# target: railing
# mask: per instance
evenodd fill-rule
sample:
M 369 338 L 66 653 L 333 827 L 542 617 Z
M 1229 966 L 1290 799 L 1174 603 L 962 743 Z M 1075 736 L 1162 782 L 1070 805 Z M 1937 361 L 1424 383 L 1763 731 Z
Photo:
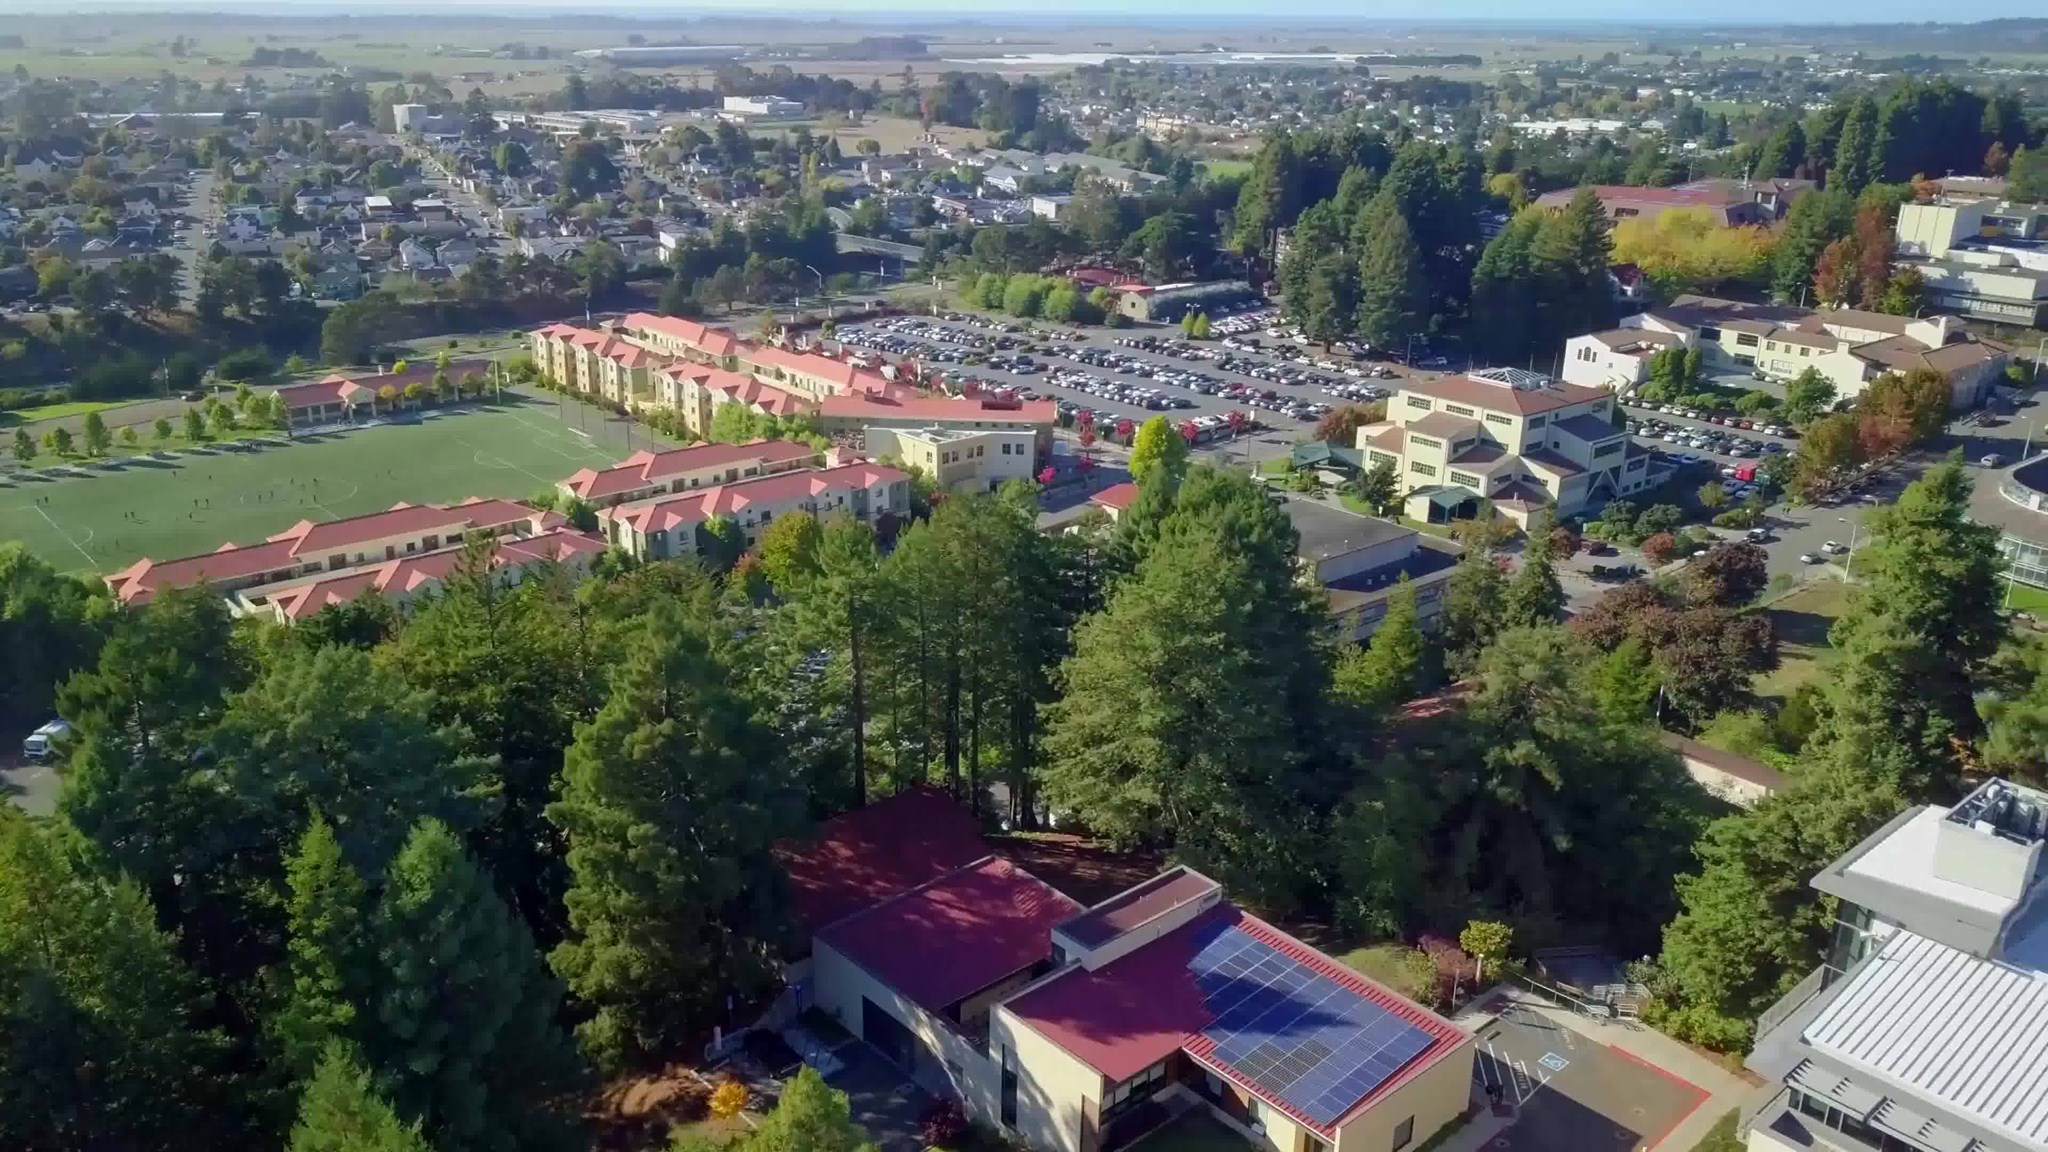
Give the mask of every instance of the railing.
M 1824 987 L 1827 965 L 1817 967 L 1800 980 L 1786 995 L 1759 1016 L 1755 1034 L 1760 1039 L 1773 1031 Z

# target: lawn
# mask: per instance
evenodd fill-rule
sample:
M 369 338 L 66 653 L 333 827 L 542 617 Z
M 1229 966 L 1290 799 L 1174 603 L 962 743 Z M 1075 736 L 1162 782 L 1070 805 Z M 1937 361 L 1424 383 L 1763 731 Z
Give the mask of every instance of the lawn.
M 1142 1138 L 1131 1147 L 1137 1152 L 1250 1152 L 1251 1146 L 1242 1136 L 1220 1123 L 1201 1108 L 1184 1114 Z
M 2040 619 L 2048 619 L 2048 591 L 2015 581 L 2010 580 L 2004 606 L 2016 612 L 2026 612 Z
M 1757 678 L 1755 689 L 1758 696 L 1788 697 L 1796 688 L 1820 675 L 1823 661 L 1830 648 L 1827 631 L 1846 608 L 1849 586 L 1840 581 L 1824 580 L 1806 584 L 1764 609 L 1779 639 L 1780 667 Z
M 0 413 L 0 426 L 11 426 L 67 417 L 83 416 L 96 411 L 104 412 L 124 406 L 124 402 L 74 401 L 13 410 Z
M 263 449 L 180 456 L 177 460 L 138 459 L 119 470 L 0 485 L 0 539 L 17 540 L 63 570 L 111 572 L 142 557 L 169 558 L 213 550 L 225 541 L 257 542 L 305 518 L 332 519 L 387 509 L 395 503 L 447 503 L 471 496 L 525 498 L 550 487 L 580 468 L 611 463 L 627 454 L 625 423 L 571 403 L 559 419 L 557 405 L 539 398 L 446 412 L 418 422 L 354 429 Z M 648 433 L 635 428 L 634 446 L 644 446 Z
M 1417 979 L 1413 959 L 1417 950 L 1397 943 L 1385 943 L 1357 949 L 1340 957 L 1340 962 L 1371 979 L 1411 999 L 1422 1000 L 1431 991 Z

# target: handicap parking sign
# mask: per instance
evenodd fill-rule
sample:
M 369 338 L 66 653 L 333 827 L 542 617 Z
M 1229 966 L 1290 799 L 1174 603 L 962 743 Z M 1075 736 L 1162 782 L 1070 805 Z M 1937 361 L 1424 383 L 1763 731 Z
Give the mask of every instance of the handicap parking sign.
M 1538 1060 L 1542 1066 L 1554 1072 L 1562 1071 L 1570 1063 L 1567 1059 L 1554 1053 L 1547 1052 Z

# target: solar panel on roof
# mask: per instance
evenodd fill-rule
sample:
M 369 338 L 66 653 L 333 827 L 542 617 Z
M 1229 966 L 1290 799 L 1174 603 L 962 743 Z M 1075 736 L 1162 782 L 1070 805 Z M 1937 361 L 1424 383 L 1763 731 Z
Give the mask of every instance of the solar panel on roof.
M 1332 1123 L 1428 1047 L 1433 1037 L 1385 1007 L 1372 1002 L 1236 927 L 1221 930 L 1189 963 L 1213 1022 L 1202 1032 L 1214 1045 L 1213 1055 L 1262 1091 L 1280 1100 L 1321 1126 Z

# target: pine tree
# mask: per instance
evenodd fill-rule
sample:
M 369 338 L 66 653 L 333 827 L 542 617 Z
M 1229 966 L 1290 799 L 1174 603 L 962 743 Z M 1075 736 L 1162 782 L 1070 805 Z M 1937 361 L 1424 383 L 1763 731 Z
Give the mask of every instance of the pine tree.
M 562 996 L 525 927 L 499 898 L 488 878 L 443 824 L 425 820 L 417 826 L 391 866 L 371 927 L 382 984 L 365 1027 L 364 1057 L 399 1115 L 420 1125 L 439 1152 L 495 1152 L 500 1149 L 564 1148 L 568 1129 L 556 1099 L 579 1083 L 581 1068 L 573 1047 L 555 1024 Z
M 1380 712 L 1411 698 L 1420 687 L 1426 648 L 1419 624 L 1415 589 L 1404 574 L 1390 593 L 1384 615 L 1365 648 L 1351 647 L 1341 656 L 1334 673 L 1333 690 L 1336 695 L 1369 710 Z
M 1466 552 L 1444 590 L 1437 631 L 1438 641 L 1445 654 L 1447 668 L 1455 674 L 1463 673 L 1492 639 L 1499 627 L 1505 608 L 1505 579 L 1490 550 L 1473 549 Z
M 1383 347 L 1395 347 L 1420 331 L 1427 317 L 1428 291 L 1425 268 L 1408 223 L 1389 192 L 1382 192 L 1366 213 L 1379 217 L 1365 237 L 1359 272 L 1360 291 L 1356 327 L 1367 340 Z
M 1471 299 L 1472 315 L 1482 319 L 1472 334 L 1491 361 L 1513 364 L 1522 361 L 1531 354 L 1536 331 L 1539 292 L 1533 272 L 1533 244 L 1542 224 L 1543 210 L 1523 210 L 1486 246 L 1474 268 Z
M 360 1010 L 367 1004 L 373 980 L 365 914 L 370 902 L 362 876 L 347 862 L 329 823 L 315 816 L 285 869 L 289 895 L 285 1003 L 272 1025 L 290 1067 L 302 1076 L 311 1072 L 330 1042 L 355 1040 Z
M 579 1030 L 585 1049 L 609 1067 L 670 1049 L 716 1020 L 726 995 L 753 995 L 772 983 L 783 937 L 781 889 L 770 846 L 789 830 L 793 799 L 775 762 L 773 739 L 753 719 L 749 705 L 731 686 L 735 675 L 718 649 L 708 604 L 693 612 L 674 602 L 658 602 L 613 680 L 610 698 L 568 750 L 560 799 L 546 813 L 567 839 L 572 882 L 566 896 L 571 934 L 550 956 L 550 964 L 595 1016 Z
M 330 1041 L 317 1063 L 317 1069 L 305 1086 L 300 1102 L 298 1116 L 285 1152 L 432 1152 L 416 1125 L 406 1125 L 376 1091 L 371 1075 L 358 1065 L 347 1045 Z
M 1860 96 L 1850 106 L 1836 149 L 1834 166 L 1826 173 L 1827 189 L 1843 192 L 1852 197 L 1861 192 L 1863 187 L 1882 178 L 1880 166 L 1882 159 L 1878 111 L 1874 101 L 1869 96 Z
M 1508 583 L 1503 596 L 1503 623 L 1509 627 L 1528 627 L 1556 623 L 1563 614 L 1566 598 L 1555 570 L 1556 549 L 1551 539 L 1547 518 L 1531 527 L 1518 571 Z
M 1602 203 L 1590 187 L 1581 187 L 1565 210 L 1545 217 L 1533 241 L 1531 264 L 1542 294 L 1537 305 L 1539 345 L 1553 348 L 1569 337 L 1611 326 L 1614 306 L 1608 271 L 1611 251 L 1609 223 Z

